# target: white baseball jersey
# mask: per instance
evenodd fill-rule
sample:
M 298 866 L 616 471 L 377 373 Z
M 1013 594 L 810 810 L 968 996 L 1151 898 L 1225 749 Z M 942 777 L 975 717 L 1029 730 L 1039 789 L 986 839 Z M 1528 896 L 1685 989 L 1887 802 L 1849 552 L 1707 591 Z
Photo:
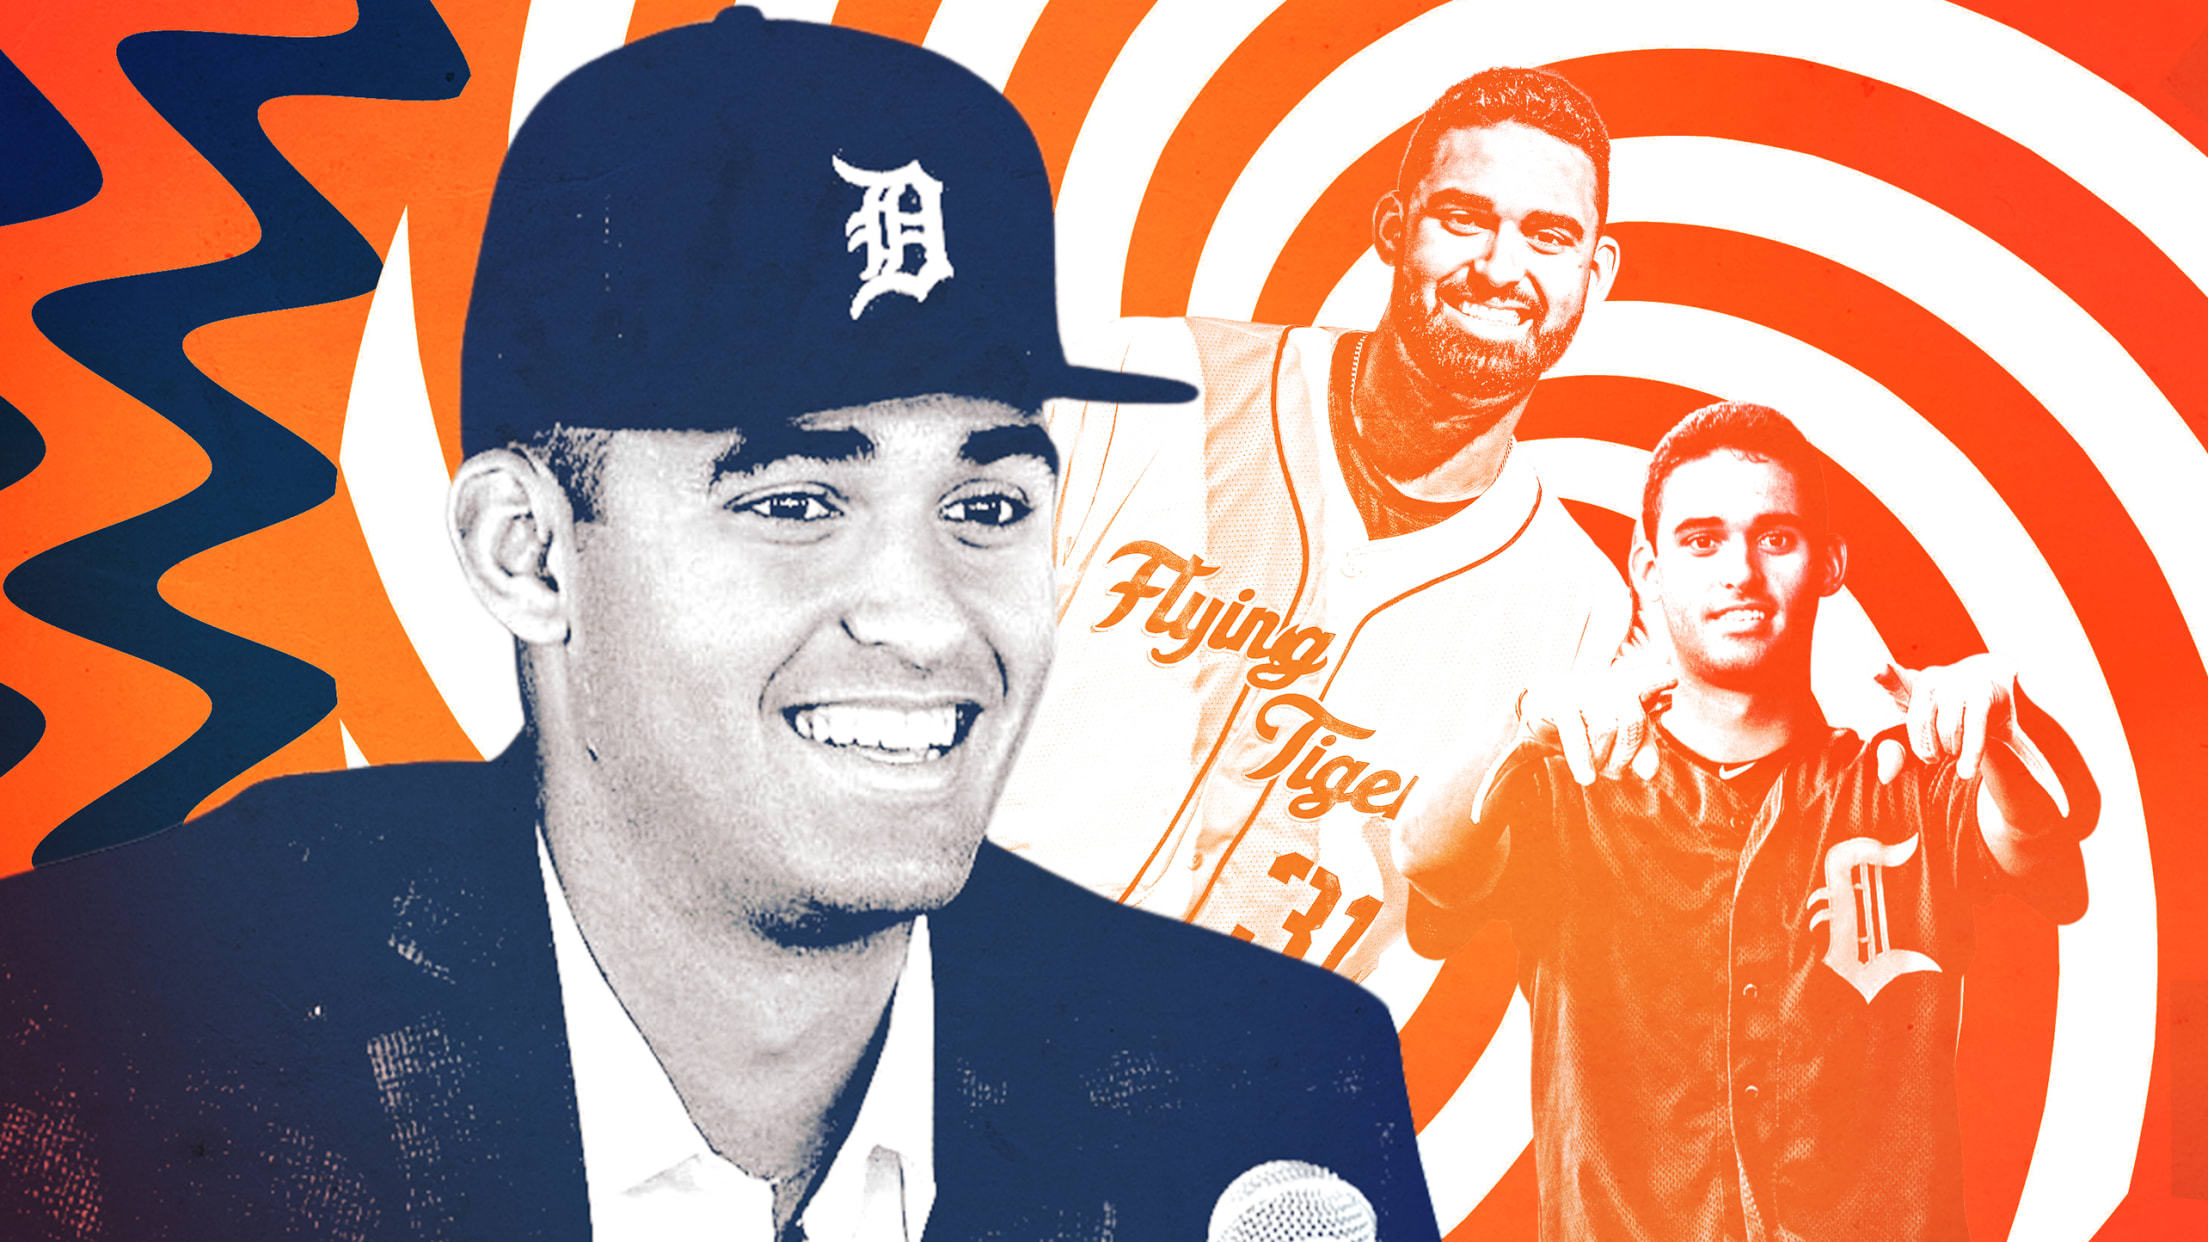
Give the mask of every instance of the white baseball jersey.
M 1631 605 L 1622 581 L 1519 454 L 1477 501 L 1425 530 L 1371 540 L 1345 481 L 1329 423 L 1328 376 L 1339 331 L 1198 320 L 1127 320 L 1123 368 L 1185 379 L 1201 388 L 1201 409 L 1064 403 L 1051 420 L 1064 461 L 1053 539 L 1060 568 L 1059 645 L 1047 692 L 992 826 L 991 838 L 1107 896 L 1203 923 L 1362 979 L 1401 931 L 1408 888 L 1390 861 L 1389 826 L 1424 782 L 1497 756 L 1509 742 L 1515 698 L 1530 678 L 1608 660 L 1626 630 Z

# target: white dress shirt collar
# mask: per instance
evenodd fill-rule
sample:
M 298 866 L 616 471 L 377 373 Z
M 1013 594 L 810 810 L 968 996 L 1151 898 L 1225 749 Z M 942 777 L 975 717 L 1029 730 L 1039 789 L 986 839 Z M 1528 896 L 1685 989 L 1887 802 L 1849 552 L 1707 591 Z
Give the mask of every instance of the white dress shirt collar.
M 548 905 L 570 1051 L 594 1235 L 601 1242 L 647 1239 L 773 1242 L 773 1184 L 748 1174 L 715 1153 L 689 1116 L 666 1073 L 595 963 L 577 925 L 540 834 L 538 852 Z M 935 1197 L 933 1166 L 934 1011 L 929 933 L 925 916 L 914 921 L 904 966 L 892 997 L 887 1035 L 858 1115 L 800 1218 L 808 1242 L 919 1242 Z

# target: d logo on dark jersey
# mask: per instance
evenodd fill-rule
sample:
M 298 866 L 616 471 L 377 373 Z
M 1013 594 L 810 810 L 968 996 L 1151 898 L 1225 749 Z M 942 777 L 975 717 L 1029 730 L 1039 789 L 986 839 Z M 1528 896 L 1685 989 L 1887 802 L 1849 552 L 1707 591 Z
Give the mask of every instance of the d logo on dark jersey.
M 1824 858 L 1826 885 L 1812 893 L 1806 906 L 1814 911 L 1808 925 L 1829 924 L 1830 941 L 1822 961 L 1870 1002 L 1886 984 L 1904 973 L 1943 970 L 1937 961 L 1922 952 L 1892 948 L 1883 878 L 1886 869 L 1908 862 L 1918 850 L 1921 835 L 1891 846 L 1871 837 L 1850 838 L 1833 845 Z

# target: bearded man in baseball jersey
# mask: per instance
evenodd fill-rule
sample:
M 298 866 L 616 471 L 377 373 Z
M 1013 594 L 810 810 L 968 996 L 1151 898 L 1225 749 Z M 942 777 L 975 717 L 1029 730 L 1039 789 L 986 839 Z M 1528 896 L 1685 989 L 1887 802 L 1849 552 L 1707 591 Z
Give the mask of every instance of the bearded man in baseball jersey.
M 1965 1237 L 1954 1070 L 1963 972 L 1972 956 L 1972 903 L 2007 891 L 2062 923 L 2082 915 L 2087 897 L 2079 841 L 2091 829 L 2098 797 L 2082 767 L 2056 775 L 2024 733 L 2014 670 L 1990 654 L 1919 673 L 1890 668 L 1883 679 L 1907 722 L 1870 739 L 1828 726 L 1811 691 L 1810 644 L 1820 599 L 1841 589 L 1848 548 L 1829 527 L 1819 458 L 1792 424 L 1765 407 L 1722 404 L 1695 412 L 1665 436 L 1652 457 L 1631 568 L 1648 623 L 1668 635 L 1677 681 L 1650 728 L 1653 764 L 1583 784 L 1554 740 L 1526 740 L 1487 773 L 1469 816 L 1427 817 L 1404 834 L 1401 864 L 1432 921 L 1468 930 L 1492 916 L 1510 919 L 1534 1021 L 1533 1106 L 1542 1238 L 1948 1239 Z
M 1198 383 L 1201 420 L 1094 402 L 1059 409 L 1053 425 L 1066 468 L 1054 535 L 1060 566 L 1060 655 L 1040 719 L 991 829 L 993 838 L 1106 895 L 1207 925 L 1363 979 L 1401 935 L 1408 890 L 1389 857 L 1389 830 L 1427 774 L 1506 745 L 1508 707 L 1529 679 L 1608 661 L 1628 626 L 1629 599 L 1616 574 L 1512 445 L 1533 388 L 1616 277 L 1620 250 L 1605 232 L 1609 138 L 1590 101 L 1562 77 L 1536 69 L 1491 69 L 1453 87 L 1419 121 L 1394 188 L 1375 207 L 1374 248 L 1396 273 L 1384 321 L 1373 333 L 1188 319 L 1128 321 L 1121 366 Z

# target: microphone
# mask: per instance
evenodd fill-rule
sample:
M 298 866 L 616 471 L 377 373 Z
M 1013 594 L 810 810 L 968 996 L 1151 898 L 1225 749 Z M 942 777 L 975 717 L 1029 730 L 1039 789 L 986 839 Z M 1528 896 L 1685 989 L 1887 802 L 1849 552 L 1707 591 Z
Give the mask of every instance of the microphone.
M 1377 1216 L 1367 1197 L 1353 1185 L 1324 1167 L 1298 1160 L 1275 1160 L 1258 1164 L 1235 1178 L 1219 1197 L 1210 1219 L 1207 1242 L 1377 1242 Z

